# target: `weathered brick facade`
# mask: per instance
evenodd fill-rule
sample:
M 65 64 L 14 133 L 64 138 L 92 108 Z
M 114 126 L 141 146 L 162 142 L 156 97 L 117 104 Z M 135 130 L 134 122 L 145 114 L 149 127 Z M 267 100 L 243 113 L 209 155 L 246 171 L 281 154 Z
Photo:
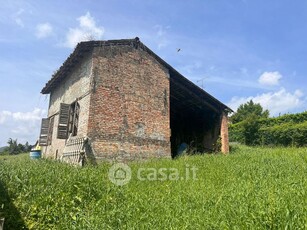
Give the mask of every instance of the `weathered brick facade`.
M 94 152 L 97 158 L 118 159 L 137 159 L 157 157 L 170 157 L 170 135 L 169 112 L 169 79 L 168 70 L 145 51 L 126 46 L 127 47 L 104 47 L 95 48 L 93 54 L 94 81 L 95 85 L 91 97 L 89 119 L 88 132 Z
M 84 57 L 80 65 L 76 66 L 71 72 L 69 76 L 62 81 L 50 94 L 48 114 L 48 118 L 54 117 L 54 123 L 52 128 L 53 130 L 51 139 L 51 144 L 47 146 L 43 147 L 43 152 L 46 157 L 50 157 L 55 158 L 61 156 L 63 150 L 66 142 L 66 140 L 60 139 L 57 138 L 57 132 L 59 120 L 59 115 L 60 103 L 65 103 L 70 104 L 74 102 L 77 98 L 81 108 L 80 111 L 80 116 L 78 132 L 78 136 L 87 136 L 88 128 L 89 109 L 90 101 L 90 84 L 92 76 L 92 55 L 88 55 Z
M 59 139 L 57 132 L 63 121 L 59 122 L 61 116 L 60 107 L 61 103 L 72 105 L 77 102 L 80 108 L 77 123 L 77 137 L 88 137 L 89 143 L 87 150 L 89 155 L 98 160 L 117 160 L 122 161 L 164 157 L 168 158 L 176 155 L 177 145 L 185 141 L 194 142 L 193 136 L 197 135 L 197 144 L 203 147 L 199 149 L 212 149 L 218 137 L 221 124 L 223 128 L 223 140 L 227 143 L 227 119 L 222 121 L 218 119 L 229 108 L 190 82 L 150 50 L 137 39 L 129 40 L 97 41 L 80 43 L 63 65 L 41 91 L 45 94 L 50 93 L 50 101 L 48 115 L 49 120 L 53 119 L 52 127 L 47 128 L 52 135 L 47 137 L 51 140 L 43 148 L 43 154 L 47 157 L 59 158 L 62 154 L 67 139 Z M 193 125 L 188 120 L 193 119 Z M 228 147 L 222 150 L 228 151 Z

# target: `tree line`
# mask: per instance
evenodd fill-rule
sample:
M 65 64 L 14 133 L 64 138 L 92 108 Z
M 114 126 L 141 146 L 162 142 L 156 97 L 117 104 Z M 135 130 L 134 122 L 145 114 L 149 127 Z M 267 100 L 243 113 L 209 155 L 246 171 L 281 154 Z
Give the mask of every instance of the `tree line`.
M 307 111 L 302 113 L 292 114 L 287 114 L 277 117 L 269 118 L 269 111 L 262 108 L 260 104 L 254 103 L 252 100 L 244 104 L 240 105 L 236 113 L 230 117 L 229 137 L 231 142 L 239 142 L 248 145 L 284 146 L 307 146 Z
M 8 146 L 4 147 L 4 151 L 3 149 L 2 154 L 16 155 L 17 154 L 25 152 L 29 152 L 33 146 L 31 145 L 27 142 L 24 144 L 18 143 L 17 139 L 15 139 L 9 138 L 8 143 L 7 141 Z

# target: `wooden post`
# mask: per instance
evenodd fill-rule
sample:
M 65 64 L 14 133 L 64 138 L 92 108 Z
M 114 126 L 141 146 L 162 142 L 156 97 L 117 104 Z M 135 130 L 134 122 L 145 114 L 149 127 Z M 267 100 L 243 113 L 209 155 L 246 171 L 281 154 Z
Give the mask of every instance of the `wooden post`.
M 228 118 L 226 113 L 224 112 L 222 113 L 221 128 L 220 132 L 221 136 L 221 152 L 225 154 L 229 153 L 229 145 L 228 128 Z
M 4 225 L 4 221 L 5 219 L 4 218 L 0 218 L 0 230 L 3 230 Z

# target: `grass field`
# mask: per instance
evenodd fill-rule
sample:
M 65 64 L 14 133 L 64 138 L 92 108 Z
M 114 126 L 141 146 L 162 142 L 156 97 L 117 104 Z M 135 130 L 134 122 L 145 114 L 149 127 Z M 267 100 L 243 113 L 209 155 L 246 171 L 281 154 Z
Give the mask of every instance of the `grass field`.
M 307 229 L 307 148 L 250 148 L 242 146 L 235 146 L 233 153 L 227 156 L 219 155 L 200 155 L 180 158 L 175 160 L 157 160 L 139 163 L 128 163 L 132 170 L 132 179 L 127 185 L 121 186 L 115 185 L 109 181 L 108 176 L 109 164 L 103 164 L 78 168 L 52 161 L 44 160 L 29 160 L 28 155 L 8 156 L 0 156 L 0 211 L 5 218 L 5 229 L 156 229 Z M 181 176 L 185 174 L 187 168 L 197 167 L 196 180 L 190 178 L 185 180 L 160 180 L 154 181 L 146 179 L 138 180 L 137 175 L 139 168 L 167 168 L 177 168 Z

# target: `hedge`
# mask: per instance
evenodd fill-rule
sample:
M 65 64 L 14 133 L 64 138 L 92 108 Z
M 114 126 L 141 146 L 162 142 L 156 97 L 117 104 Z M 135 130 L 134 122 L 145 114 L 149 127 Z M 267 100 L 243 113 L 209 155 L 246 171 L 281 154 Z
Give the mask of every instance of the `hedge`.
M 296 146 L 298 147 L 303 146 L 307 146 L 307 120 L 306 122 L 295 124 L 291 123 L 287 123 L 279 125 L 271 126 L 273 127 L 260 128 L 259 132 L 260 142 L 263 145 L 269 145 Z
M 236 124 L 230 124 L 229 135 L 230 141 L 243 143 L 249 145 L 258 145 L 281 146 L 307 146 L 307 112 L 296 114 L 289 114 L 274 118 L 262 119 L 249 119 Z

